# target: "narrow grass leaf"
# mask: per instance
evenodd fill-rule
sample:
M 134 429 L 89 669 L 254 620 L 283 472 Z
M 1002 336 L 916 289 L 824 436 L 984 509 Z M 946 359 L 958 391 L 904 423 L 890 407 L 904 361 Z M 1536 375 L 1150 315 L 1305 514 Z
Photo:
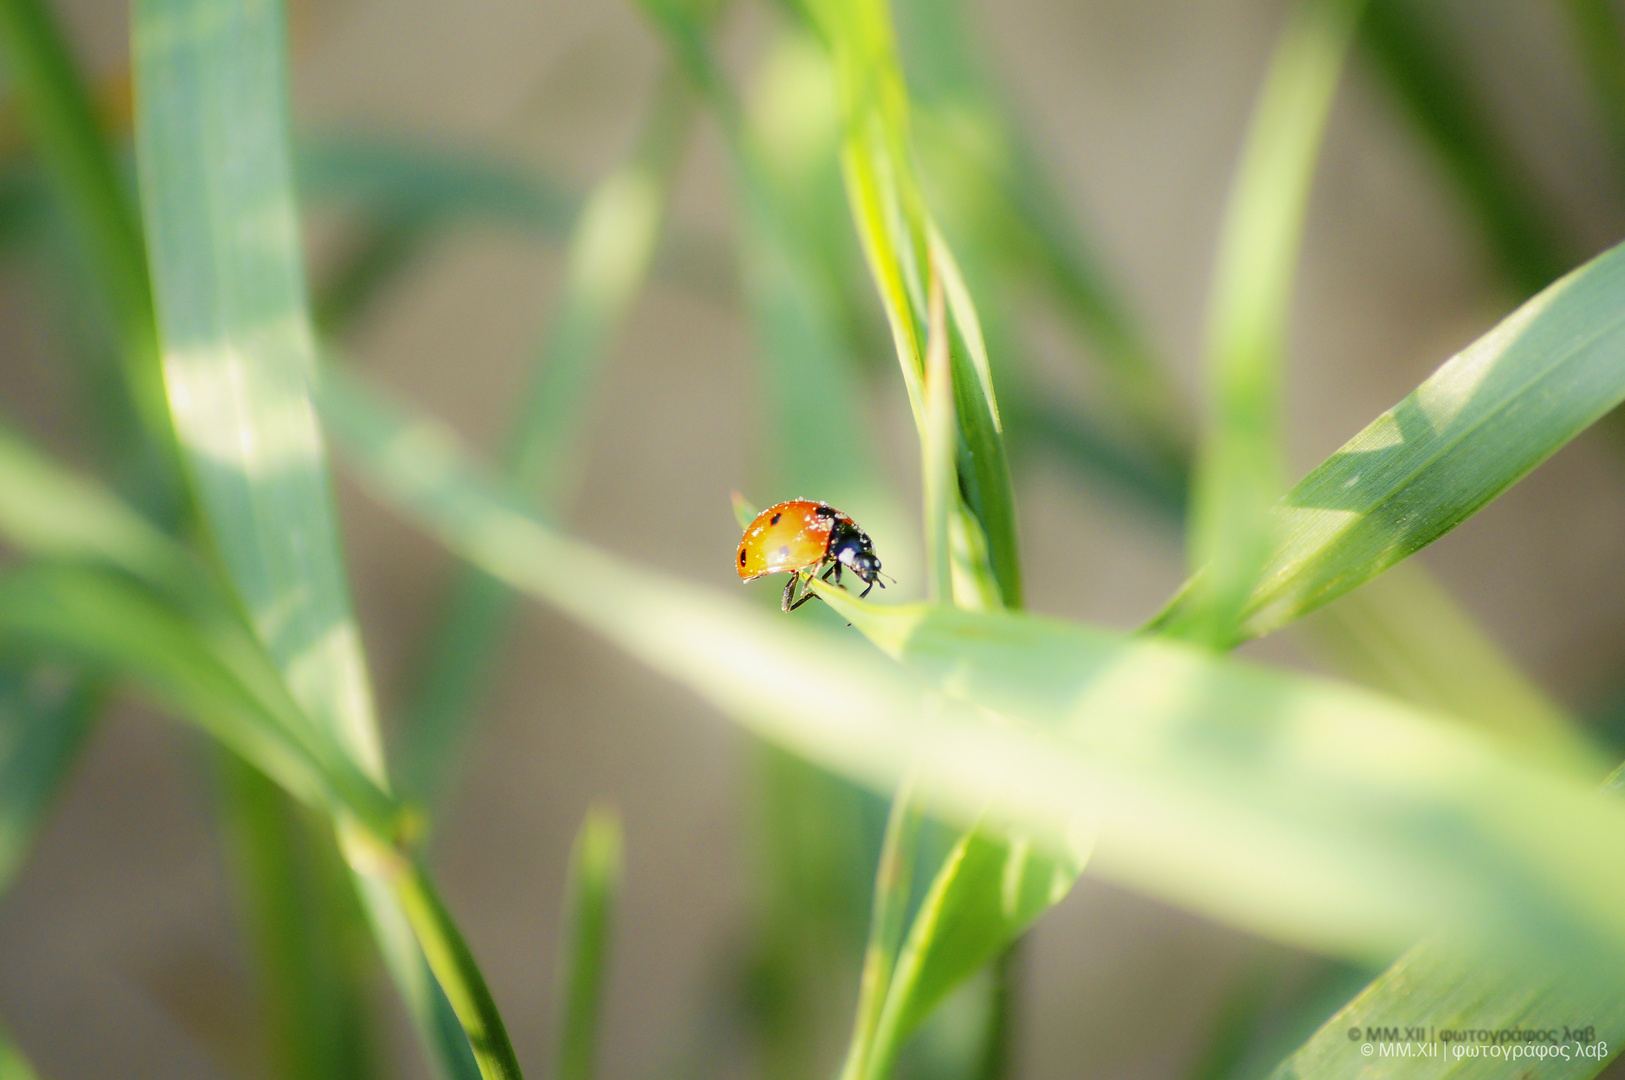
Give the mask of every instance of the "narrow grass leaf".
M 173 437 L 160 371 L 150 285 L 140 228 L 101 131 L 85 84 L 44 0 L 3 0 L 0 4 L 0 52 L 31 135 L 81 243 L 119 343 L 127 392 L 152 441 L 172 457 Z
M 591 808 L 577 834 L 572 850 L 566 885 L 567 909 L 561 960 L 557 975 L 561 1005 L 556 1037 L 558 1041 L 556 1080 L 590 1080 L 594 1075 L 603 989 L 607 973 L 613 910 L 620 889 L 623 855 L 622 833 L 618 815 L 608 807 Z
M 140 0 L 132 33 L 137 91 L 137 154 L 169 399 L 201 512 L 225 574 L 298 707 L 342 747 L 350 764 L 384 786 L 382 751 L 358 631 L 350 604 L 324 451 L 308 392 L 317 360 L 306 300 L 290 159 L 283 10 L 277 0 Z M 414 865 L 382 852 L 400 839 L 339 815 L 334 821 L 356 874 L 385 881 L 392 895 L 363 887 L 375 926 L 389 926 L 404 916 L 463 1025 L 482 1076 L 517 1077 L 520 1070 L 482 977 L 432 889 Z M 437 1041 L 439 1030 L 410 981 L 405 990 L 420 1031 L 448 1069 L 457 1069 L 463 1050 Z M 391 971 L 405 977 L 418 961 L 415 954 L 392 957 Z M 400 935 L 381 931 L 380 947 L 399 947 Z
M 1201 571 L 1179 616 L 1159 624 L 1159 631 L 1220 647 L 1225 643 L 1273 545 L 1271 506 L 1283 485 L 1280 412 L 1286 323 L 1303 220 L 1326 119 L 1362 0 L 1301 0 L 1293 8 L 1273 54 L 1226 207 L 1209 308 L 1206 363 L 1210 405 L 1193 481 L 1189 552 L 1192 569 Z
M 1277 545 L 1244 608 L 1232 642 L 1272 632 L 1363 583 L 1448 532 L 1625 399 L 1625 245 L 1606 252 L 1547 288 L 1454 358 L 1299 482 L 1274 510 Z M 1189 585 L 1151 625 L 1155 629 L 1187 617 Z
M 1567 0 L 1565 6 L 1573 32 L 1572 41 L 1582 58 L 1591 81 L 1596 110 L 1613 144 L 1618 169 L 1625 170 L 1625 29 L 1618 9 L 1607 0 Z
M 26 856 L 34 836 L 106 699 L 106 688 L 101 682 L 66 669 L 8 661 L 0 667 L 0 897 L 4 894 Z
M 1625 941 L 1625 872 L 1594 854 L 1604 837 L 1625 836 L 1625 810 L 1596 801 L 1583 782 L 1505 757 L 1465 727 L 1339 684 L 1282 675 L 1169 642 L 1122 638 L 1086 627 L 1015 614 L 874 605 L 821 585 L 818 593 L 915 673 L 911 676 L 846 642 L 634 566 L 562 537 L 511 505 L 471 470 L 444 429 L 411 420 L 350 382 L 331 377 L 323 385 L 323 414 L 378 489 L 457 552 L 513 585 L 544 598 L 647 664 L 690 687 L 747 727 L 821 764 L 883 789 L 914 769 L 924 804 L 968 826 L 987 814 L 991 826 L 1028 835 L 1049 857 L 1069 858 L 1080 830 L 1100 829 L 1091 864 L 1104 875 L 1281 940 L 1369 957 L 1404 946 L 1446 914 L 1457 928 L 1518 926 L 1523 940 L 1561 946 Z M 925 714 L 917 679 L 1008 720 L 1000 725 L 949 700 Z
M 869 1051 L 865 1078 L 883 1080 L 891 1075 L 905 1039 L 953 989 L 984 966 L 1024 932 L 1036 917 L 1066 895 L 1082 867 L 1082 859 L 1060 864 L 1039 854 L 1030 843 L 973 829 L 960 836 L 932 883 L 913 921 L 892 975 Z

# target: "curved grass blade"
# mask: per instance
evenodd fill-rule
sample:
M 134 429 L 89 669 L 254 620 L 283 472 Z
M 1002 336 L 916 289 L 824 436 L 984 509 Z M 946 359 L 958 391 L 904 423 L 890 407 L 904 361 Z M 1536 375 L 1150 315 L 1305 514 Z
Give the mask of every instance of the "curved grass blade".
M 306 300 L 289 154 L 283 12 L 277 0 L 140 0 L 134 11 L 133 42 L 138 103 L 137 154 L 169 399 L 202 516 L 233 591 L 299 708 L 343 748 L 349 762 L 383 787 L 387 781 L 358 629 L 350 605 L 323 446 L 309 397 L 316 357 Z M 518 1077 L 519 1066 L 476 965 L 418 867 L 392 851 L 397 838 L 338 814 L 334 823 L 355 873 L 388 885 L 389 894 L 363 886 L 382 948 L 398 947 L 401 936 L 386 929 L 404 916 L 462 1024 L 482 1076 Z M 419 1028 L 449 1070 L 458 1070 L 465 1059 L 460 1045 L 434 1042 L 438 1031 L 420 996 L 409 996 Z M 391 957 L 391 970 L 402 977 L 418 962 L 416 954 Z
M 567 912 L 563 937 L 564 951 L 558 972 L 560 1002 L 556 1080 L 590 1080 L 595 1074 L 594 1065 L 603 987 L 608 964 L 611 920 L 622 873 L 622 834 L 618 815 L 606 806 L 589 809 L 572 847 L 569 873 L 566 880 Z
M 1439 369 L 1411 393 L 1299 482 L 1275 508 L 1277 544 L 1229 642 L 1270 633 L 1359 585 L 1450 531 L 1625 399 L 1625 245 L 1602 254 L 1544 290 Z M 1154 630 L 1187 617 L 1189 586 L 1150 625 Z
M 1625 809 L 1600 803 L 1581 781 L 1503 755 L 1465 727 L 1342 685 L 1281 675 L 1171 642 L 1121 638 L 1085 627 L 1022 615 L 861 604 L 839 589 L 816 586 L 823 598 L 916 673 L 909 677 L 866 651 L 571 542 L 512 506 L 468 468 L 445 430 L 403 420 L 395 410 L 335 374 L 322 387 L 323 414 L 378 489 L 460 554 L 561 609 L 647 664 L 690 687 L 748 728 L 812 760 L 876 787 L 890 787 L 910 767 L 926 806 L 968 826 L 986 814 L 991 827 L 1026 834 L 1051 857 L 1069 858 L 1079 828 L 1100 829 L 1091 864 L 1104 875 L 1281 940 L 1369 957 L 1402 947 L 1442 917 L 1457 927 L 1518 927 L 1513 938 L 1567 957 L 1579 942 L 1603 955 L 1625 940 L 1625 870 L 1594 856 L 1602 837 L 1625 836 Z M 951 701 L 924 712 L 917 679 L 1008 719 L 1000 725 Z
M 1362 0 L 1302 0 L 1291 10 L 1254 108 L 1249 133 L 1226 207 L 1209 308 L 1206 353 L 1210 404 L 1193 480 L 1188 548 L 1191 568 L 1202 570 L 1178 616 L 1159 622 L 1158 631 L 1222 648 L 1274 544 L 1269 508 L 1282 486 L 1280 407 L 1286 319 L 1304 215 L 1324 127 Z
M 1620 168 L 1625 169 L 1625 31 L 1619 11 L 1606 0 L 1567 0 L 1565 5 L 1573 32 L 1573 42 L 1581 56 L 1591 80 L 1595 103 L 1605 128 L 1614 145 L 1615 156 Z

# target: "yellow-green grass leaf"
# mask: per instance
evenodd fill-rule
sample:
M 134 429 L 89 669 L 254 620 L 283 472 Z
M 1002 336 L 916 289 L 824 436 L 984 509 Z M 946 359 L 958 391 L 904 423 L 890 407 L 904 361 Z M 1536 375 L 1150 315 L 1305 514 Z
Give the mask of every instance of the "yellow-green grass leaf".
M 14 1045 L 7 1031 L 0 1027 L 0 1080 L 38 1080 L 37 1075 L 20 1049 Z
M 608 967 L 613 909 L 620 887 L 623 857 L 622 832 L 618 815 L 608 807 L 593 807 L 583 821 L 572 848 L 566 886 L 567 909 L 561 961 L 557 971 L 560 1005 L 557 1029 L 556 1080 L 589 1080 L 593 1076 L 603 989 Z
M 298 708 L 343 748 L 349 763 L 383 787 L 387 780 L 357 624 L 351 609 L 326 460 L 309 393 L 317 356 L 307 305 L 289 149 L 284 13 L 278 0 L 139 0 L 134 9 L 132 36 L 137 104 L 136 148 L 167 389 L 178 437 L 209 538 L 232 588 Z M 426 1039 L 449 1070 L 460 1070 L 466 1055 L 460 1039 L 445 1039 L 416 970 L 426 959 L 457 1015 L 483 1077 L 518 1077 L 518 1063 L 479 970 L 418 866 L 398 857 L 378 858 L 396 839 L 338 814 L 334 821 L 371 913 L 375 935 Z M 404 917 L 423 955 L 397 932 Z
M 1450 531 L 1625 399 L 1625 248 L 1613 248 L 1548 287 L 1455 357 L 1298 483 L 1273 511 L 1278 542 L 1230 640 L 1242 640 L 1272 632 L 1359 585 Z M 1152 624 L 1153 630 L 1183 617 L 1189 601 L 1189 585 Z
M 1032 843 L 971 829 L 959 838 L 933 881 L 913 921 L 895 967 L 870 1047 L 864 1075 L 872 1080 L 889 1078 L 905 1039 L 946 995 L 1020 936 L 1036 918 L 1066 894 L 1083 866 L 1081 860 L 1055 861 L 1034 850 Z
M 1523 942 L 1612 949 L 1625 940 L 1625 871 L 1594 853 L 1625 834 L 1625 810 L 1597 800 L 1582 780 L 1509 757 L 1465 726 L 1341 684 L 1289 676 L 1171 642 L 1120 637 L 1090 627 L 1011 613 L 971 613 L 926 606 L 883 607 L 819 585 L 819 594 L 911 671 L 789 619 L 637 567 L 564 537 L 513 506 L 472 470 L 445 429 L 407 418 L 380 398 L 335 375 L 323 384 L 323 414 L 375 488 L 457 552 L 515 587 L 530 591 L 705 698 L 750 729 L 818 763 L 885 790 L 910 771 L 926 806 L 967 826 L 987 815 L 990 826 L 1028 835 L 1052 857 L 1068 857 L 1079 829 L 1100 831 L 1091 864 L 1103 875 L 1284 941 L 1367 957 L 1390 955 L 1445 919 L 1460 932 L 1515 930 Z M 921 683 L 953 696 L 925 709 Z

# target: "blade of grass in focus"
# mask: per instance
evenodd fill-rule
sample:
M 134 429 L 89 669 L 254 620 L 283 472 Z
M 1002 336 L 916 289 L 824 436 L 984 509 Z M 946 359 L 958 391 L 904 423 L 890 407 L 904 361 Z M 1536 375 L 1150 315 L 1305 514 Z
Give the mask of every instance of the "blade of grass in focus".
M 910 766 L 925 806 L 967 826 L 987 813 L 992 826 L 1030 834 L 1040 850 L 1065 858 L 1080 824 L 1101 826 L 1092 864 L 1104 875 L 1282 940 L 1369 957 L 1408 943 L 1418 929 L 1446 916 L 1458 931 L 1474 925 L 1520 926 L 1512 941 L 1592 948 L 1625 932 L 1611 897 L 1625 893 L 1625 873 L 1594 856 L 1599 837 L 1625 830 L 1625 811 L 1597 803 L 1584 783 L 1503 755 L 1467 728 L 1346 686 L 1282 675 L 1168 642 L 1128 638 L 1025 615 L 877 606 L 819 585 L 824 599 L 931 683 L 1007 719 L 997 726 L 951 701 L 923 714 L 917 682 L 863 650 L 706 590 L 673 581 L 563 538 L 507 501 L 469 468 L 444 429 L 405 420 L 398 411 L 331 372 L 321 391 L 324 416 L 379 490 L 463 556 L 557 606 L 643 661 L 701 694 L 750 729 L 870 785 L 888 787 Z
M 1615 247 L 1553 284 L 1441 367 L 1422 384 L 1299 482 L 1275 508 L 1277 545 L 1256 588 L 1247 599 L 1232 641 L 1270 633 L 1361 584 L 1448 532 L 1625 399 L 1625 247 Z M 1184 617 L 1189 595 L 1181 592 L 1152 624 L 1154 628 Z
M 1532 295 L 1550 284 L 1573 263 L 1531 183 L 1468 88 L 1470 79 L 1445 35 L 1430 22 L 1427 6 L 1408 0 L 1372 0 L 1362 23 L 1361 44 L 1454 182 L 1476 218 L 1490 254 L 1520 297 Z
M 671 74 L 658 81 L 645 127 L 630 158 L 604 178 L 589 197 L 574 228 L 562 294 L 538 356 L 535 373 L 508 440 L 508 475 L 516 493 L 549 518 L 561 512 L 575 486 L 581 437 L 602 368 L 614 338 L 644 282 L 660 236 L 671 185 L 685 147 L 694 103 L 681 79 Z M 420 680 L 412 690 L 403 776 L 408 789 L 433 804 L 441 792 L 467 726 L 491 680 L 502 635 L 511 618 L 515 600 L 507 588 L 477 570 L 460 570 L 445 602 L 443 620 L 430 637 Z
M 135 7 L 133 35 L 138 106 L 136 143 L 167 390 L 200 509 L 228 581 L 299 706 L 340 744 L 356 767 L 384 786 L 383 759 L 358 632 L 350 606 L 324 453 L 308 392 L 317 358 L 306 303 L 289 153 L 283 12 L 276 0 L 210 4 L 207 0 L 143 0 Z M 405 857 L 380 858 L 399 838 L 389 833 L 370 836 L 342 815 L 334 820 L 381 946 L 404 993 L 415 994 L 418 955 L 396 952 L 403 917 L 464 1027 L 476 1064 L 487 1079 L 521 1074 L 494 1003 L 472 958 L 420 868 Z M 465 1070 L 463 1048 L 442 1039 L 421 994 L 408 1000 L 420 1029 L 449 1070 Z
M 561 961 L 558 967 L 559 1002 L 555 1080 L 589 1080 L 593 1077 L 603 990 L 608 963 L 612 914 L 621 883 L 623 842 L 619 817 L 612 809 L 596 807 L 588 811 L 572 848 L 566 885 L 567 907 Z
M 1193 479 L 1187 558 L 1196 575 L 1178 616 L 1158 623 L 1160 632 L 1223 648 L 1273 546 L 1271 507 L 1282 485 L 1281 415 L 1285 329 L 1303 220 L 1325 123 L 1362 0 L 1300 0 L 1290 11 L 1253 110 L 1249 131 L 1225 210 L 1207 317 L 1206 372 L 1210 401 Z

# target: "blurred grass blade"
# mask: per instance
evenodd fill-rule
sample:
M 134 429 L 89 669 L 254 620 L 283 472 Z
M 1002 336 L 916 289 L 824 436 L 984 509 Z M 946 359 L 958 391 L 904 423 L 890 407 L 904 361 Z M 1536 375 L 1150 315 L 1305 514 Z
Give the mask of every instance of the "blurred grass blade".
M 1625 399 L 1625 245 L 1610 250 L 1547 288 L 1446 364 L 1297 484 L 1275 509 L 1277 546 L 1246 605 L 1232 642 L 1272 632 L 1361 584 L 1448 532 Z M 1188 618 L 1189 586 L 1151 624 L 1155 629 Z
M 567 881 L 567 913 L 563 937 L 563 953 L 558 971 L 560 1007 L 556 1035 L 558 1046 L 555 1080 L 589 1080 L 593 1077 L 604 983 L 608 965 L 613 910 L 620 888 L 623 843 L 619 816 L 609 807 L 595 807 L 588 812 L 573 844 Z
M 374 1072 L 367 1047 L 359 943 L 354 938 L 365 931 L 330 829 L 315 829 L 316 819 L 299 815 L 297 806 L 264 775 L 237 758 L 221 752 L 214 759 L 222 833 L 228 861 L 241 884 L 242 912 L 266 1011 L 268 1041 L 277 1076 L 292 1080 L 360 1080 Z
M 1456 929 L 1518 927 L 1509 940 L 1564 956 L 1581 941 L 1600 958 L 1625 939 L 1625 870 L 1594 856 L 1599 844 L 1625 842 L 1625 809 L 1598 802 L 1583 781 L 1505 756 L 1468 728 L 1350 687 L 1275 673 L 1166 641 L 1121 638 L 1091 628 L 1018 614 L 961 612 L 924 606 L 881 607 L 819 585 L 819 595 L 914 671 L 913 678 L 853 644 L 623 562 L 559 535 L 517 509 L 468 468 L 445 429 L 405 420 L 377 397 L 330 372 L 321 396 L 328 425 L 363 464 L 368 480 L 457 552 L 513 585 L 540 596 L 656 669 L 690 687 L 753 731 L 870 785 L 886 788 L 912 768 L 923 805 L 967 826 L 987 814 L 990 827 L 1030 834 L 1041 851 L 1066 859 L 1081 825 L 1101 824 L 1091 864 L 1103 875 L 1283 941 L 1369 957 L 1404 946 L 1443 917 Z M 965 700 L 923 713 L 918 678 Z
M 1283 485 L 1280 416 L 1286 327 L 1302 225 L 1325 123 L 1362 0 L 1299 0 L 1290 11 L 1260 92 L 1225 211 L 1208 312 L 1206 366 L 1210 406 L 1193 479 L 1188 554 L 1192 571 L 1199 571 L 1180 617 L 1159 624 L 1161 632 L 1220 647 L 1230 640 L 1237 617 L 1273 547 L 1271 506 Z
M 861 1080 L 868 1076 L 875 1038 L 888 995 L 907 916 L 913 877 L 913 855 L 920 824 L 919 807 L 908 779 L 899 784 L 892 801 L 874 881 L 869 930 L 860 981 L 856 1020 L 839 1080 Z
M 61 668 L 23 665 L 10 660 L 0 668 L 0 896 L 4 895 L 24 859 L 49 803 L 55 796 L 104 703 L 107 691 L 100 682 Z
M 95 278 L 119 342 L 128 394 L 152 441 L 168 454 L 174 453 L 169 410 L 162 385 L 150 285 L 141 234 L 130 199 L 116 171 L 85 88 L 68 49 L 43 0 L 0 0 L 0 55 L 35 144 L 88 257 L 87 264 Z
M 1362 588 L 1311 614 L 1302 625 L 1310 632 L 1311 647 L 1327 656 L 1345 675 L 1424 708 L 1463 717 L 1503 740 L 1510 751 L 1533 756 L 1567 769 L 1595 764 L 1592 750 L 1580 739 L 1571 719 L 1517 668 L 1419 563 L 1409 562 L 1391 568 Z
M 614 337 L 642 287 L 661 233 L 672 182 L 686 144 L 694 102 L 679 77 L 669 74 L 658 83 L 648 119 L 633 154 L 600 182 L 584 205 L 572 236 L 563 289 L 538 359 L 531 386 L 508 439 L 508 475 L 518 495 L 549 518 L 561 513 L 574 489 L 579 465 L 579 447 L 599 377 Z M 509 590 L 478 571 L 462 570 L 446 601 L 444 618 L 431 638 L 422 677 L 412 692 L 403 777 L 408 789 L 431 803 L 444 786 L 448 767 L 456 758 L 457 735 L 474 713 L 500 652 L 498 644 L 515 602 Z
M 14 1045 L 5 1029 L 0 1026 L 0 1080 L 38 1080 L 38 1076 L 20 1050 Z
M 1023 933 L 1035 918 L 1067 894 L 1082 867 L 1081 859 L 1062 864 L 1040 856 L 1027 841 L 1011 842 L 974 828 L 959 838 L 924 898 L 899 957 L 872 1040 L 865 1077 L 880 1080 L 890 1077 L 904 1040 L 952 989 L 985 965 Z
M 1067 316 L 1094 347 L 1098 361 L 1110 375 L 1116 398 L 1160 448 L 1159 457 L 1182 458 L 1185 426 L 1178 391 L 1156 364 L 1146 335 L 1112 285 L 1100 259 L 1044 171 L 1035 152 L 980 62 L 968 15 L 960 3 L 903 0 L 894 6 L 900 29 L 898 38 L 912 94 L 915 140 L 924 161 L 923 173 L 944 225 L 957 244 L 968 244 L 1007 276 L 1037 283 L 1056 299 Z
M 1361 43 L 1423 135 L 1475 215 L 1493 259 L 1520 296 L 1529 296 L 1551 283 L 1573 263 L 1525 173 L 1495 131 L 1487 111 L 1470 95 L 1470 73 L 1452 59 L 1458 52 L 1438 27 L 1429 25 L 1430 11 L 1440 10 L 1409 0 L 1372 0 L 1362 24 Z
M 317 360 L 306 301 L 290 160 L 283 13 L 277 0 L 139 0 L 134 10 L 133 43 L 138 103 L 136 141 L 168 394 L 204 521 L 233 588 L 298 706 L 341 745 L 352 764 L 383 787 L 385 767 L 357 628 L 350 604 L 324 451 L 308 392 Z M 400 910 L 374 913 L 375 925 L 405 916 L 465 1030 L 483 1076 L 517 1078 L 520 1070 L 482 976 L 420 868 L 391 849 L 400 838 L 339 814 L 335 821 L 355 873 L 387 881 Z M 423 1037 L 435 1046 L 438 1028 L 405 986 Z M 416 958 L 397 955 L 389 965 L 397 975 L 411 970 Z M 439 1058 L 453 1069 L 461 1049 L 440 1044 Z M 374 905 L 386 902 L 378 890 L 362 889 L 363 898 Z M 379 933 L 380 947 L 396 947 L 400 937 Z
M 1591 81 L 1596 109 L 1613 144 L 1618 169 L 1625 169 L 1625 30 L 1618 7 L 1607 0 L 1567 0 L 1565 5 L 1573 32 L 1573 43 L 1580 53 Z

